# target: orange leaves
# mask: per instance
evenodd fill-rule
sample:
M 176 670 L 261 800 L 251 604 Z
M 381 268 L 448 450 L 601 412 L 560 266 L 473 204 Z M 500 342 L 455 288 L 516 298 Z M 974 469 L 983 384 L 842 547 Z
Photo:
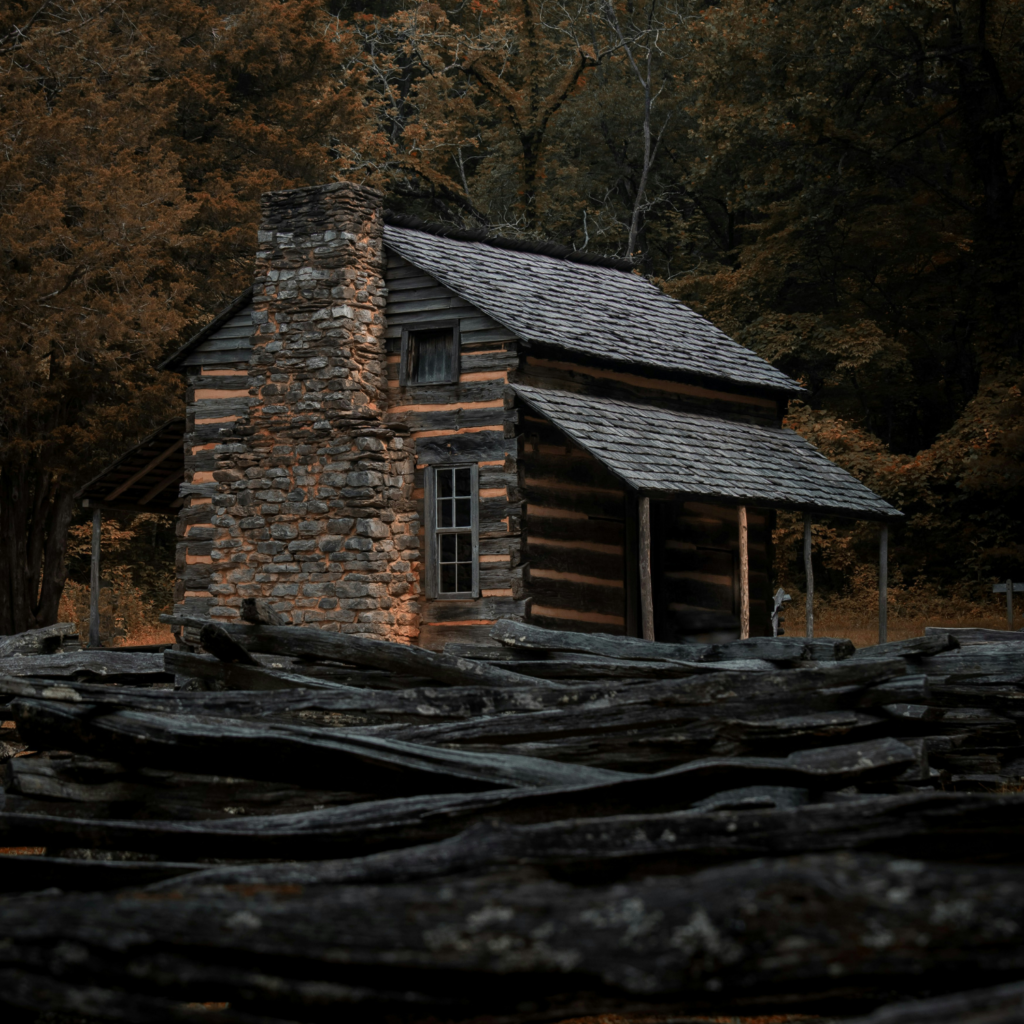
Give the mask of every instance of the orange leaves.
M 0 260 L 14 272 L 0 275 L 0 372 L 7 386 L 0 395 L 0 460 L 36 451 L 81 476 L 178 403 L 178 381 L 154 375 L 153 365 L 188 329 L 248 283 L 260 192 L 330 178 L 330 151 L 365 146 L 367 114 L 352 32 L 327 18 L 320 0 L 214 0 L 156 0 L 141 7 L 116 0 L 57 0 L 18 45 L 0 82 Z
M 9 387 L 0 402 L 0 459 L 6 446 L 30 442 L 44 450 L 63 419 L 63 446 L 84 408 L 95 401 L 99 380 L 139 373 L 177 334 L 183 318 L 172 306 L 176 291 L 171 247 L 180 243 L 185 199 L 170 148 L 159 133 L 169 126 L 174 111 L 166 85 L 152 82 L 138 46 L 123 34 L 113 34 L 101 15 L 103 9 L 115 23 L 122 12 L 85 1 L 78 5 L 82 28 L 66 37 L 49 24 L 34 27 L 4 79 L 6 112 L 13 117 L 0 128 L 7 158 L 0 165 L 0 258 L 22 271 L 0 279 L 0 364 Z M 46 70 L 48 90 L 38 89 L 39 71 Z M 20 357 L 33 352 L 31 363 Z

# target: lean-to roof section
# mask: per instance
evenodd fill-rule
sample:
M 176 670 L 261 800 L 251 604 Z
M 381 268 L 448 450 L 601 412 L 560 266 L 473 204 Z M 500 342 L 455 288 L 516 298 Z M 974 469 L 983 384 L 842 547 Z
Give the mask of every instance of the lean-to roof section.
M 186 424 L 183 417 L 169 421 L 121 456 L 76 492 L 75 497 L 82 500 L 85 507 L 124 511 L 176 514 L 181 503 L 178 494 L 179 486 L 184 480 L 184 439 Z
M 792 430 L 739 422 L 590 395 L 513 385 L 515 393 L 638 491 L 654 496 L 716 499 L 724 502 L 776 508 L 793 508 L 856 518 L 886 520 L 903 515 Z
M 795 393 L 803 389 L 791 378 L 720 331 L 711 323 L 639 275 L 605 267 L 582 264 L 542 254 L 500 248 L 485 242 L 459 240 L 408 228 L 385 225 L 384 244 L 529 343 L 554 346 L 579 355 L 780 392 Z

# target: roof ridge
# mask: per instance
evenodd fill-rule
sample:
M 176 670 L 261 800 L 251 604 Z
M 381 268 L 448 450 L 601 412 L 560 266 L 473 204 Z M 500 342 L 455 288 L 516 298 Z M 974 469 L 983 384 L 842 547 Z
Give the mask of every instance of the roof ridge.
M 550 241 L 509 238 L 493 234 L 485 228 L 463 228 L 431 221 L 385 209 L 384 221 L 387 225 L 421 232 L 458 241 L 482 243 L 496 248 L 545 256 L 570 262 L 631 273 L 637 269 L 633 261 L 627 259 L 584 252 Z

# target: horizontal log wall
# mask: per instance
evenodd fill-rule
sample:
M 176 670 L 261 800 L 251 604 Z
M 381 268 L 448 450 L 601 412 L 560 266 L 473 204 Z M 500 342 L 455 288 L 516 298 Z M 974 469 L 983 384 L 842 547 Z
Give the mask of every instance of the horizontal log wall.
M 213 475 L 216 467 L 214 451 L 222 429 L 232 427 L 236 420 L 246 415 L 250 404 L 248 368 L 252 334 L 252 307 L 250 303 L 193 350 L 180 364 L 186 375 L 185 483 L 181 489 L 187 503 L 178 516 L 177 531 L 175 609 L 177 614 L 206 615 L 213 601 L 209 588 L 213 569 L 211 549 L 214 534 L 211 499 L 218 487 Z
M 699 502 L 651 501 L 652 547 L 657 556 L 652 559 L 656 640 L 670 642 L 693 640 L 720 642 L 739 637 L 738 509 Z M 751 636 L 770 635 L 770 526 L 767 512 L 748 508 L 751 612 Z
M 417 454 L 416 495 L 421 523 L 425 521 L 423 505 L 424 475 L 428 466 L 477 463 L 479 470 L 480 597 L 476 600 L 422 599 L 419 645 L 439 651 L 449 642 L 488 642 L 487 634 L 495 619 L 524 616 L 520 539 L 521 503 L 516 492 L 517 468 L 514 422 L 504 407 L 504 394 L 509 375 L 518 363 L 518 341 L 512 333 L 396 254 L 389 252 L 386 277 L 388 291 L 386 340 L 389 399 L 386 423 L 407 426 Z M 402 386 L 398 383 L 402 329 L 435 321 L 458 319 L 460 338 L 460 373 L 458 383 Z M 425 553 L 425 536 L 420 548 Z
M 732 390 L 724 383 L 701 385 L 659 377 L 646 376 L 640 368 L 634 373 L 605 366 L 587 364 L 575 358 L 566 359 L 564 355 L 536 356 L 532 348 L 514 378 L 517 383 L 571 392 L 592 394 L 648 404 L 655 404 L 698 414 L 775 426 L 781 424 L 782 408 L 777 398 Z
M 622 482 L 586 451 L 571 442 L 565 434 L 548 421 L 527 410 L 522 410 L 518 472 L 519 486 L 526 503 L 523 533 L 523 557 L 526 564 L 524 593 L 530 601 L 528 621 L 549 628 L 625 634 L 627 630 L 626 609 L 626 493 Z

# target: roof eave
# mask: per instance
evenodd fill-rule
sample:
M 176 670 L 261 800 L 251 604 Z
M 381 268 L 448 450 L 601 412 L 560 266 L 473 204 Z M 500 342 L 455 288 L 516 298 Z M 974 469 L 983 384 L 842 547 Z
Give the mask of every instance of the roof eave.
M 607 358 L 610 364 L 621 367 L 638 368 L 663 374 L 672 373 L 696 382 L 710 382 L 760 393 L 768 393 L 780 397 L 793 397 L 807 392 L 805 388 L 794 381 L 774 383 L 741 381 L 727 375 L 691 374 L 634 358 L 617 360 L 613 358 Z M 550 341 L 538 341 L 520 333 L 493 311 L 483 310 L 486 314 L 512 333 L 525 348 L 549 348 L 572 354 L 579 358 L 584 355 L 572 346 Z M 418 263 L 414 256 L 399 251 L 396 247 L 385 242 L 385 248 L 389 248 L 402 258 L 433 277 L 432 271 Z M 456 285 L 449 283 L 444 285 L 472 305 L 472 299 L 461 293 Z M 588 358 L 595 359 L 592 355 L 587 354 Z
M 788 511 L 797 511 L 824 516 L 862 521 L 876 521 L 882 523 L 894 522 L 905 518 L 905 514 L 891 505 L 888 510 L 865 510 L 839 506 L 800 503 L 777 500 L 768 501 L 763 497 L 745 497 L 726 496 L 669 489 L 639 487 L 621 474 L 615 474 L 638 493 L 655 498 L 702 501 L 714 500 L 718 504 L 738 507 L 765 508 Z
M 82 499 L 82 507 L 86 509 L 99 510 L 103 512 L 121 512 L 139 514 L 176 515 L 176 509 L 169 511 L 158 506 L 145 506 L 124 502 L 104 502 L 91 499 Z

